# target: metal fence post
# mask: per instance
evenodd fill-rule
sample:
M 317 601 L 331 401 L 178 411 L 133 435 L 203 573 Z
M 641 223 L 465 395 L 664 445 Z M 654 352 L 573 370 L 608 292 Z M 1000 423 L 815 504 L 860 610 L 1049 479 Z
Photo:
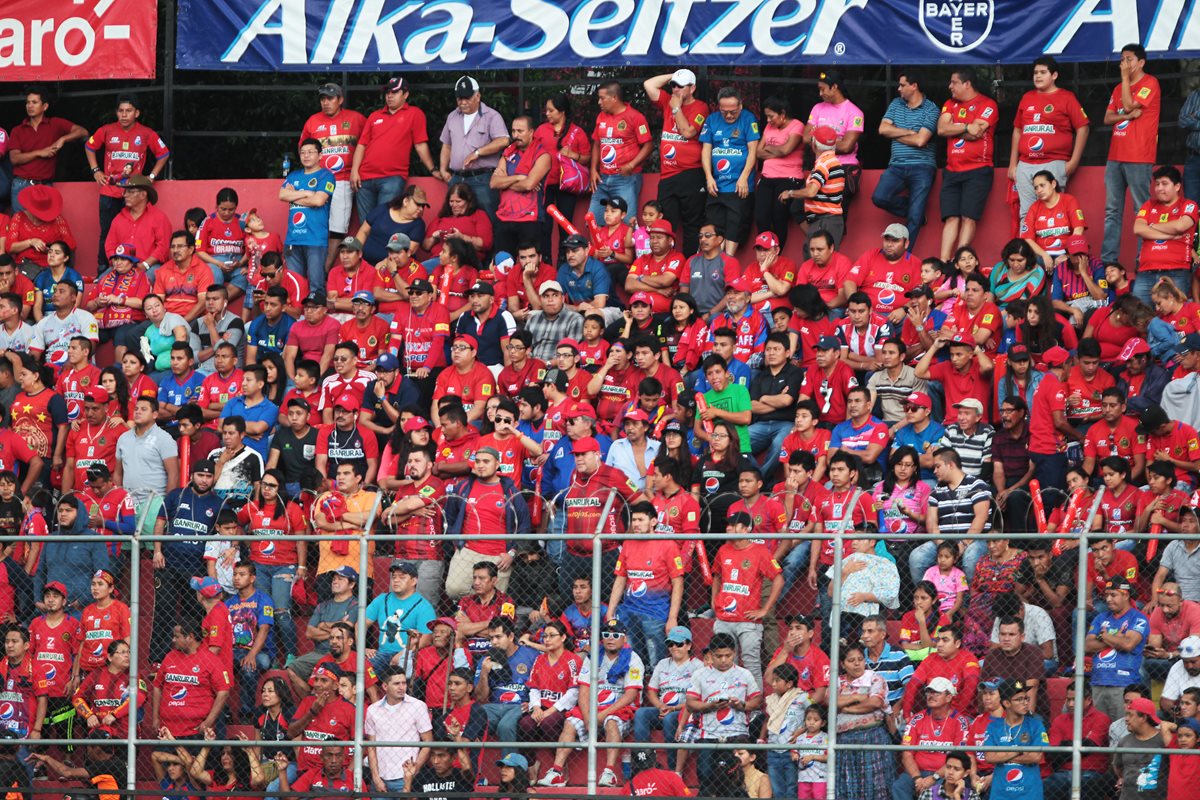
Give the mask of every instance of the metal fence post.
M 592 563 L 591 567 L 592 593 L 592 611 L 590 620 L 591 634 L 589 653 L 591 683 L 588 702 L 589 710 L 589 740 L 587 744 L 587 794 L 595 797 L 597 788 L 596 770 L 597 762 L 597 735 L 598 693 L 596 689 L 600 666 L 600 655 L 602 651 L 600 644 L 601 612 L 601 561 L 603 542 L 599 534 L 592 536 Z M 607 516 L 608 504 L 601 516 L 602 521 Z
M 365 524 L 360 544 L 359 563 L 358 600 L 359 605 L 356 620 L 356 656 L 355 709 L 353 771 L 357 791 L 363 791 L 363 749 L 365 714 L 365 681 L 364 677 L 366 664 L 365 650 L 366 644 L 366 609 L 369 602 L 367 587 L 369 571 L 373 565 L 370 556 L 370 543 L 371 531 L 384 494 L 379 489 L 375 494 L 375 499 Z
M 841 605 L 841 590 L 843 563 L 843 540 L 846 524 L 842 523 L 833 534 L 833 574 L 829 586 L 831 590 L 830 633 L 830 673 L 828 727 L 828 742 L 826 796 L 827 800 L 835 800 L 837 787 L 837 700 L 839 689 L 840 667 Z M 819 559 L 821 540 L 815 540 L 810 551 L 810 559 Z M 858 497 L 856 492 L 851 498 L 847 518 L 852 519 Z
M 130 543 L 130 591 L 129 606 L 131 614 L 130 631 L 130 666 L 129 689 L 131 697 L 131 708 L 128 715 L 127 736 L 127 789 L 136 789 L 137 775 L 137 761 L 138 715 L 140 710 L 137 705 L 139 672 L 140 628 L 140 562 L 141 558 L 140 545 L 140 528 L 136 528 Z M 148 705 L 151 701 L 148 693 L 146 701 Z M 81 675 L 81 679 L 86 680 L 87 676 Z
M 1082 751 L 1081 738 L 1082 733 L 1084 664 L 1086 635 L 1088 630 L 1085 591 L 1092 590 L 1088 581 L 1087 558 L 1089 547 L 1088 536 L 1092 514 L 1089 513 L 1088 522 L 1080 533 L 1077 557 L 1077 583 L 1076 618 L 1073 632 L 1075 657 L 1073 684 L 1075 695 L 1072 728 L 1072 739 L 1071 796 L 1072 800 L 1081 800 Z M 1103 488 L 1097 494 L 1103 494 Z M 1093 505 L 1093 514 L 1097 506 Z

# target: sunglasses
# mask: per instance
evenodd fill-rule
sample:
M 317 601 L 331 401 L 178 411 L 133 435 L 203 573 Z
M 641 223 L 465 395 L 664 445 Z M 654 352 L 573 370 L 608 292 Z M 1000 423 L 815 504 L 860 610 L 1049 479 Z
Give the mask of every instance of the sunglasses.
M 1168 597 L 1174 597 L 1179 596 L 1179 592 L 1173 589 L 1164 589 L 1160 588 L 1156 590 L 1157 594 Z
M 510 424 L 514 422 L 514 419 L 510 418 L 506 418 L 496 417 L 495 419 L 495 423 L 500 424 Z
M 601 638 L 605 640 L 613 640 L 622 638 L 626 635 L 622 632 L 606 631 L 601 633 Z
M 921 406 L 909 404 L 904 406 L 904 410 L 907 412 L 916 412 L 921 410 L 924 408 Z
M 669 640 L 665 643 L 669 647 L 683 647 L 689 643 L 680 641 L 674 641 Z

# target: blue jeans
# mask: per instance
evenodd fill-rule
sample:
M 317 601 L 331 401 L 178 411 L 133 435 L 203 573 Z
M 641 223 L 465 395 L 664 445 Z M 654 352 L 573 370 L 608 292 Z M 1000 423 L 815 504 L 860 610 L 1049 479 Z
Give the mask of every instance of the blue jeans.
M 611 197 L 622 197 L 626 202 L 629 210 L 626 218 L 627 222 L 637 221 L 638 203 L 642 186 L 642 174 L 634 174 L 629 176 L 615 175 L 600 175 L 596 190 L 593 194 L 589 206 L 588 211 L 593 214 L 598 224 L 603 225 L 604 206 L 602 202 Z
M 1034 465 L 1035 469 L 1034 477 L 1038 480 L 1043 490 L 1053 487 L 1065 491 L 1066 487 L 1066 475 L 1068 467 L 1068 458 L 1065 453 L 1045 454 L 1030 453 L 1030 458 Z M 1150 303 L 1148 297 L 1146 302 Z
M 483 705 L 487 718 L 492 741 L 507 742 L 518 742 L 518 724 L 522 711 L 520 703 L 488 703 Z M 501 752 L 501 757 L 518 752 L 516 748 L 504 748 Z
M 33 184 L 29 179 L 14 176 L 11 181 L 10 194 L 12 210 L 13 215 L 22 210 L 23 210 L 17 199 L 21 190 Z M 52 184 L 53 182 L 49 182 L 43 181 L 42 184 Z
M 630 611 L 622 603 L 618 611 L 618 616 L 627 628 L 630 646 L 642 657 L 647 668 L 652 671 L 659 661 L 667 655 L 665 631 L 664 632 L 665 619 L 656 619 L 648 615 Z
M 253 718 L 253 711 L 257 704 L 257 685 L 260 674 L 270 668 L 271 659 L 264 649 L 256 655 L 256 669 L 247 669 L 242 666 L 241 659 L 245 657 L 247 651 L 235 649 L 233 654 L 238 680 L 240 695 L 240 712 L 244 718 Z
M 909 556 L 909 569 L 914 585 L 922 580 L 925 572 L 936 563 L 937 545 L 932 541 L 928 541 L 915 548 Z M 978 561 L 987 551 L 986 541 L 976 540 L 969 543 L 962 554 L 961 566 L 969 582 L 973 579 L 975 568 Z
M 812 544 L 811 540 L 798 540 L 795 544 L 786 554 L 782 565 L 784 581 L 784 586 L 780 595 L 781 599 L 785 597 L 798 576 L 805 570 Z
M 780 751 L 767 751 L 767 770 L 773 797 L 780 798 L 793 798 L 797 796 L 798 788 L 798 764 L 792 760 L 790 750 L 785 749 Z
M 279 792 L 279 780 L 277 778 L 268 784 L 264 791 L 269 794 L 263 800 L 278 800 L 277 796 L 273 796 L 269 793 Z M 289 780 L 289 785 L 295 781 L 298 776 L 298 769 L 296 763 L 293 761 L 288 763 L 286 773 Z
M 764 478 L 777 469 L 779 465 L 778 455 L 787 436 L 793 426 L 793 422 L 789 420 L 765 420 L 752 423 L 749 427 L 749 431 L 751 446 L 751 453 L 757 455 L 766 451 L 767 457 L 761 468 Z
M 355 195 L 355 200 L 360 222 L 366 220 L 374 209 L 380 205 L 388 203 L 404 191 L 407 181 L 405 177 L 398 175 L 363 180 L 360 188 Z
M 1191 271 L 1184 269 L 1177 270 L 1159 270 L 1139 271 L 1136 276 L 1131 293 L 1140 300 L 1153 307 L 1153 303 L 1150 296 L 1151 289 L 1162 277 L 1167 277 L 1186 295 L 1190 297 L 1191 285 Z
M 1106 196 L 1104 233 L 1100 260 L 1106 263 L 1119 261 L 1126 190 L 1130 196 L 1136 211 L 1150 198 L 1153 164 L 1139 163 L 1107 161 L 1104 178 Z M 1189 289 L 1184 292 L 1190 294 Z
M 675 737 L 680 710 L 671 711 L 660 717 L 658 709 L 648 705 L 636 710 L 633 722 L 633 741 L 641 743 L 651 742 L 651 737 L 654 730 L 662 730 L 664 742 L 671 743 L 676 741 Z M 668 763 L 667 768 L 671 769 L 675 765 Z
M 285 249 L 285 258 L 290 268 L 301 274 L 308 280 L 310 291 L 324 290 L 326 286 L 326 274 L 325 265 L 327 253 L 326 247 L 322 245 L 287 245 Z
M 273 565 L 257 563 L 256 568 L 260 584 L 272 598 L 276 631 L 279 637 L 279 643 L 285 656 L 297 652 L 297 641 L 295 624 L 291 614 L 292 588 L 296 570 L 296 565 Z
M 385 786 L 387 794 L 385 795 L 374 796 L 373 800 L 390 800 L 404 791 L 405 778 L 398 778 L 389 780 L 385 779 L 383 782 Z
M 898 164 L 889 166 L 882 175 L 871 199 L 875 206 L 895 216 L 905 219 L 909 235 L 908 251 L 913 251 L 919 231 L 924 223 L 926 203 L 936 176 L 936 166 L 932 164 Z
M 906 772 L 901 772 L 892 783 L 892 800 L 914 800 L 915 794 L 915 780 Z M 921 777 L 926 777 L 935 773 L 921 769 L 920 774 Z
M 1190 199 L 1200 196 L 1200 154 L 1193 154 L 1188 156 L 1184 166 L 1183 182 L 1184 196 Z
M 473 191 L 476 197 L 478 207 L 487 213 L 494 226 L 496 222 L 495 216 L 499 201 L 499 194 L 490 187 L 491 172 L 482 174 L 466 176 L 453 175 L 448 182 L 448 188 L 461 183 L 468 185 Z

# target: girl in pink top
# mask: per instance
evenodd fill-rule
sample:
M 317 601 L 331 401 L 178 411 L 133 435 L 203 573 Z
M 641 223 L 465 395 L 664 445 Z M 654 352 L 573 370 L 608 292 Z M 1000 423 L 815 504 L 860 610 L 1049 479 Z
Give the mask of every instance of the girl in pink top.
M 964 572 L 957 567 L 958 553 L 957 543 L 950 541 L 944 541 L 937 546 L 937 563 L 925 572 L 923 579 L 934 584 L 938 592 L 940 611 L 952 618 L 962 609 L 968 586 Z

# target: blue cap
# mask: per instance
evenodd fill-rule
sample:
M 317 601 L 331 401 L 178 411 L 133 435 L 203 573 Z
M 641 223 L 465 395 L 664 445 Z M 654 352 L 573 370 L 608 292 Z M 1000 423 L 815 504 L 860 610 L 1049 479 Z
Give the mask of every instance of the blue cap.
M 506 766 L 522 770 L 527 770 L 529 765 L 525 756 L 517 753 L 510 753 L 497 761 L 496 766 Z
M 841 350 L 841 343 L 836 337 L 827 335 L 820 337 L 816 345 L 816 350 Z
M 493 266 L 503 271 L 505 269 L 514 266 L 514 259 L 512 255 L 506 251 L 497 251 L 493 257 Z
M 218 595 L 222 592 L 222 588 L 219 582 L 211 577 L 206 576 L 202 577 L 192 577 L 189 582 L 192 589 L 198 591 L 206 597 L 214 597 Z
M 667 634 L 667 640 L 678 642 L 683 641 L 689 642 L 693 641 L 692 633 L 687 627 L 681 626 L 675 626 Z
M 997 680 L 993 680 L 989 681 L 983 681 L 978 684 L 978 689 L 989 691 L 998 691 L 1001 681 Z
M 368 291 L 357 291 L 352 297 L 352 302 L 365 302 L 375 306 L 377 302 L 372 292 Z
M 1180 727 L 1186 727 L 1190 729 L 1199 736 L 1200 734 L 1200 720 L 1193 718 L 1184 718 L 1178 723 Z
M 396 355 L 390 352 L 385 352 L 379 356 L 376 362 L 376 370 L 397 370 L 399 367 L 399 361 Z
M 357 582 L 359 576 L 356 570 L 349 566 L 341 566 L 333 571 L 334 574 L 344 577 L 352 581 Z

